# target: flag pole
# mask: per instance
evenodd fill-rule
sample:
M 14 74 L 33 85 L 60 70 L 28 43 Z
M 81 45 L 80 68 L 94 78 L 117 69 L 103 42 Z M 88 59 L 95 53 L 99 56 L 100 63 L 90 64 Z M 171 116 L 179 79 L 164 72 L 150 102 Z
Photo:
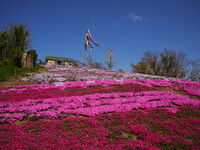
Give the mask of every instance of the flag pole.
M 84 57 L 85 57 L 85 64 L 87 64 L 87 66 L 90 66 L 87 58 L 87 51 L 85 49 L 85 52 L 81 60 L 78 65 L 79 67 L 81 63 Z
M 84 54 L 78 65 L 79 67 L 81 63 L 83 58 L 84 58 L 85 55 Z
M 85 51 L 85 64 L 87 64 L 87 51 Z

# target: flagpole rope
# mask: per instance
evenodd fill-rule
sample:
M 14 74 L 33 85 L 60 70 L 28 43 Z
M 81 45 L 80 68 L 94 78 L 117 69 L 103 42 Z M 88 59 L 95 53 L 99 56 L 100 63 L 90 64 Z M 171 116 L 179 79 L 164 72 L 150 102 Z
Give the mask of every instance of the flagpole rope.
M 81 63 L 85 55 L 84 54 L 81 60 L 78 65 L 79 67 Z
M 81 60 L 78 65 L 79 67 L 81 63 L 84 57 L 85 57 L 85 65 L 86 63 L 89 67 L 90 66 L 87 58 L 87 52 L 86 50 Z

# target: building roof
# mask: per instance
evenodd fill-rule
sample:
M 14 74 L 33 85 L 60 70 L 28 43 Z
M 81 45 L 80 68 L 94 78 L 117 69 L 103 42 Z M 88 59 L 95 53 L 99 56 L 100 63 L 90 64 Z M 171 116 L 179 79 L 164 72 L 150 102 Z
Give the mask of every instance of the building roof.
M 46 63 L 47 61 L 47 60 L 51 60 L 64 61 L 70 62 L 72 60 L 69 58 L 61 57 L 47 56 L 46 56 L 45 60 L 46 58 Z

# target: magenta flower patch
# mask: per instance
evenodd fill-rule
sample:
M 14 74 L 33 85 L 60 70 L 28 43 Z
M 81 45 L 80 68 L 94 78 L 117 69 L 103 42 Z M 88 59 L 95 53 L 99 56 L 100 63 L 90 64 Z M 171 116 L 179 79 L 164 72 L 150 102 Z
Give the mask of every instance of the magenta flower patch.
M 22 80 L 33 81 L 38 80 L 39 83 L 44 83 L 46 84 L 26 85 L 13 86 L 0 89 L 0 149 L 144 149 L 148 150 L 165 149 L 200 149 L 200 125 L 200 83 L 184 80 L 139 74 L 123 73 L 89 68 L 53 66 L 47 66 L 48 72 L 32 76 Z

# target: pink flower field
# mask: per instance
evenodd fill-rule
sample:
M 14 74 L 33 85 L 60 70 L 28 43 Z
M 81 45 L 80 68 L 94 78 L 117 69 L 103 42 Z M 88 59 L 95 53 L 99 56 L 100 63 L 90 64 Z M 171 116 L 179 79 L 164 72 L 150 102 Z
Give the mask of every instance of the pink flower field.
M 154 150 L 161 149 L 191 149 L 196 150 L 200 149 L 200 83 L 186 80 L 130 73 L 124 73 L 99 69 L 85 68 L 80 68 L 69 66 L 45 66 L 49 71 L 22 79 L 24 81 L 37 81 L 41 84 L 11 86 L 0 89 L 0 149 L 88 149 L 150 149 Z

